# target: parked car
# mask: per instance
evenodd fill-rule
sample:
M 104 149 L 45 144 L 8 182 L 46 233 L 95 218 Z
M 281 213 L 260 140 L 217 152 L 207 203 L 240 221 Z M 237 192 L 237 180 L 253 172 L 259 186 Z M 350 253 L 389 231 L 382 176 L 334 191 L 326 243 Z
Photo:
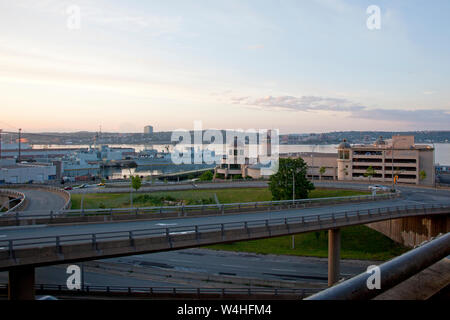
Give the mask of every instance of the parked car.
M 391 188 L 381 185 L 371 185 L 373 186 L 369 186 L 368 189 L 372 191 L 389 191 L 390 189 Z

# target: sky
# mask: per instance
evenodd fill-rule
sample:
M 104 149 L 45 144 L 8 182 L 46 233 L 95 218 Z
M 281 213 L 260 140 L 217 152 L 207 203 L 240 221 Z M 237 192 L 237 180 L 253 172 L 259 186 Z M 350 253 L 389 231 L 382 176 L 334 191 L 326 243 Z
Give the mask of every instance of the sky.
M 450 130 L 450 1 L 382 0 L 294 0 L 290 1 L 240 0 L 167 0 L 163 1 L 115 0 L 0 0 L 0 129 L 11 130 L 22 128 L 25 132 L 99 130 L 111 132 L 143 132 L 144 125 L 153 125 L 155 131 L 192 129 L 196 120 L 202 121 L 203 128 L 236 129 L 279 129 L 281 133 L 300 133 L 357 130 L 403 131 L 414 130 Z M 379 8 L 379 28 L 368 28 L 367 20 L 373 21 L 374 11 L 367 11 L 372 4 Z

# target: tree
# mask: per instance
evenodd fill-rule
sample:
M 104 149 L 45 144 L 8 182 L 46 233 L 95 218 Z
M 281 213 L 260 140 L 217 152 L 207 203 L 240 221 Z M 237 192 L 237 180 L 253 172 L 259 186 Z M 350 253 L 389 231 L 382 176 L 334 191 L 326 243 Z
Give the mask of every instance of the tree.
M 281 158 L 279 161 L 279 168 L 277 172 L 270 177 L 269 188 L 272 194 L 272 200 L 288 200 L 293 198 L 293 182 L 295 187 L 294 186 L 295 199 L 303 199 L 308 197 L 308 192 L 314 189 L 314 185 L 306 178 L 307 170 L 307 166 L 302 158 L 292 159 L 285 159 Z
M 366 170 L 365 174 L 364 172 L 364 177 L 368 177 L 369 179 L 369 183 L 371 179 L 375 174 L 377 172 L 374 170 L 372 166 L 369 166 Z
M 140 177 L 137 175 L 135 176 L 131 176 L 131 187 L 137 191 L 139 190 L 142 185 L 142 181 Z
M 427 175 L 425 171 L 423 170 L 422 169 L 419 173 L 419 178 L 421 181 L 425 179 L 426 179 Z
M 319 172 L 320 176 L 320 180 L 322 180 L 322 177 L 325 172 L 326 172 L 326 169 L 323 165 L 321 168 L 320 166 Z
M 211 171 L 207 171 L 203 173 L 202 173 L 199 178 L 201 182 L 202 181 L 209 181 L 213 180 L 213 173 Z

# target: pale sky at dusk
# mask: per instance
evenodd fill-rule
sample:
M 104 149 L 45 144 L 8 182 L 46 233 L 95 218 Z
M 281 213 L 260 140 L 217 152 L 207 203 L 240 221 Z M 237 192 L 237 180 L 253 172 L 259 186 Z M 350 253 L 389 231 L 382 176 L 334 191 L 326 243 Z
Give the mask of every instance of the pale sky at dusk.
M 202 120 L 204 128 L 278 128 L 281 133 L 353 130 L 403 130 L 450 129 L 450 2 L 446 0 L 428 2 L 412 0 L 367 1 L 321 0 L 264 1 L 258 0 L 197 1 L 79 0 L 0 0 L 0 128 L 7 130 L 22 128 L 26 131 L 97 131 L 100 125 L 103 131 L 142 132 L 144 125 L 152 124 L 157 132 L 179 128 L 192 129 L 194 120 Z M 378 5 L 381 9 L 381 29 L 369 30 L 366 25 L 368 5 Z M 81 29 L 70 30 L 67 26 L 67 7 L 77 5 L 81 11 Z

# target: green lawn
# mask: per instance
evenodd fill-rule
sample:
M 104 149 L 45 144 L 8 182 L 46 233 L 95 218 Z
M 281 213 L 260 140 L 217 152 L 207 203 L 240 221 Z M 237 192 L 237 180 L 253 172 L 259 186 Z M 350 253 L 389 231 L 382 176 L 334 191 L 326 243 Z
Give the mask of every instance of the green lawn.
M 221 203 L 264 201 L 271 201 L 271 194 L 268 188 L 231 188 L 229 189 L 170 191 L 133 194 L 133 205 L 138 207 L 149 206 L 174 205 L 183 203 L 188 204 L 215 203 L 214 196 L 215 193 Z M 295 236 L 296 248 L 291 250 L 291 236 L 282 237 L 209 246 L 210 249 L 237 251 L 267 254 L 293 255 L 321 257 L 327 257 L 327 232 L 300 234 Z M 388 260 L 408 250 L 379 233 L 365 226 L 354 226 L 342 229 L 342 242 L 341 258 L 349 259 Z M 84 208 L 121 207 L 130 207 L 130 193 L 102 193 L 98 194 L 85 194 L 84 199 Z M 315 189 L 310 194 L 310 198 L 333 197 L 369 194 L 368 192 L 351 190 L 329 189 Z M 72 209 L 79 209 L 82 195 L 78 194 L 72 194 Z
M 294 255 L 299 256 L 327 257 L 328 240 L 328 236 L 327 232 L 323 231 L 295 235 L 295 249 L 291 248 L 292 244 L 292 240 L 291 236 L 286 236 L 259 240 L 238 242 L 229 244 L 224 244 L 209 246 L 207 248 L 218 250 L 224 250 L 242 252 L 249 252 L 263 254 Z M 365 226 L 353 226 L 351 227 L 343 228 L 341 232 L 341 258 L 346 259 L 377 260 L 388 260 L 407 251 L 407 249 L 401 245 L 396 243 L 384 235 Z
M 202 204 L 215 203 L 214 194 L 217 194 L 220 203 L 246 202 L 261 201 L 271 201 L 271 194 L 268 188 L 231 188 L 229 189 L 195 190 L 175 191 L 169 191 L 133 194 L 133 205 L 137 207 L 167 205 L 174 205 L 182 202 L 186 204 Z M 95 208 L 124 207 L 130 206 L 130 193 L 99 193 L 97 194 L 85 194 L 83 202 L 83 207 L 87 209 Z M 310 194 L 310 198 L 334 197 L 370 194 L 367 192 L 358 191 L 352 190 L 325 189 L 315 189 Z M 72 194 L 72 209 L 79 209 L 82 196 L 81 194 Z

